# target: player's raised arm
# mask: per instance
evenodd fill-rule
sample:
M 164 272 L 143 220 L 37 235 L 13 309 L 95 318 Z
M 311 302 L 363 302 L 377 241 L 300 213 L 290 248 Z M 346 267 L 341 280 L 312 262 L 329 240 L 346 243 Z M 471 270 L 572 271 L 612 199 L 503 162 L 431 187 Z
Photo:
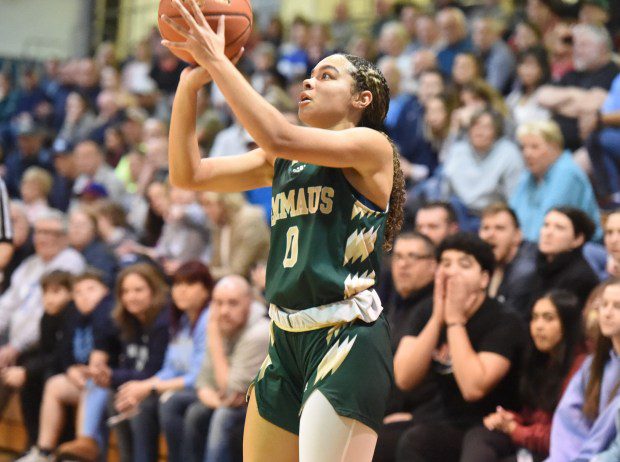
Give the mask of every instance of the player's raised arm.
M 273 175 L 273 162 L 263 150 L 257 149 L 243 155 L 210 159 L 201 159 L 196 133 L 196 115 L 197 93 L 210 79 L 208 72 L 201 68 L 187 69 L 182 73 L 173 104 L 169 137 L 169 162 L 171 183 L 180 187 L 193 190 L 207 190 L 219 192 L 231 192 L 247 190 L 270 185 Z
M 174 2 L 189 26 L 187 31 L 176 25 L 168 18 L 163 19 L 185 37 L 185 42 L 162 42 L 165 46 L 190 52 L 196 61 L 210 73 L 238 119 L 256 142 L 266 152 L 287 159 L 340 168 L 353 168 L 363 173 L 372 174 L 387 167 L 391 172 L 392 150 L 388 139 L 375 130 L 353 124 L 337 125 L 346 113 L 334 114 L 330 106 L 341 107 L 341 111 L 360 112 L 374 102 L 371 91 L 355 91 L 350 75 L 351 64 L 343 55 L 341 60 L 335 59 L 334 63 L 318 66 L 304 83 L 304 91 L 300 96 L 300 116 L 310 127 L 297 126 L 287 121 L 284 116 L 253 89 L 224 54 L 224 19 L 220 19 L 217 33 L 213 31 L 193 0 L 187 8 L 179 2 Z M 342 101 L 341 86 L 351 90 L 347 101 Z

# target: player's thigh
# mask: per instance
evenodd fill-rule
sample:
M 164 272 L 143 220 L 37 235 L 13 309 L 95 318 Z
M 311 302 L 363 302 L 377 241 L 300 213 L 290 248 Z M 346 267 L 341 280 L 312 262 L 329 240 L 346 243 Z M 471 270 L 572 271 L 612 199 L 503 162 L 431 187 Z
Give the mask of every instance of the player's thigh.
M 351 418 L 340 416 L 320 390 L 315 390 L 305 402 L 300 421 L 299 451 L 300 457 L 298 462 L 371 462 L 377 440 L 377 433 L 369 427 L 361 422 Z
M 253 390 L 250 397 L 245 423 L 243 449 L 243 458 L 244 462 L 297 462 L 299 453 L 298 436 L 271 423 L 260 416 Z

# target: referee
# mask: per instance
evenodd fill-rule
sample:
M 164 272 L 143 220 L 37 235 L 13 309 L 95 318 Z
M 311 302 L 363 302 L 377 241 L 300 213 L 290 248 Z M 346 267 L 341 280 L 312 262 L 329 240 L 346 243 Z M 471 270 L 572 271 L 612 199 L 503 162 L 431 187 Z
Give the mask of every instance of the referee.
M 0 283 L 4 278 L 4 270 L 11 260 L 14 251 L 13 240 L 13 230 L 10 215 L 9 198 L 6 186 L 4 180 L 0 178 Z

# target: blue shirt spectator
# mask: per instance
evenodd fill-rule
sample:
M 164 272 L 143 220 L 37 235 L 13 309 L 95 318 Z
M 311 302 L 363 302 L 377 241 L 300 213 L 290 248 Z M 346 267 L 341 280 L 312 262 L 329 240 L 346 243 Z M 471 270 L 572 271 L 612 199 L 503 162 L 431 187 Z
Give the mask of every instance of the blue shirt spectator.
M 282 44 L 279 51 L 280 56 L 277 61 L 276 67 L 279 73 L 281 74 L 290 82 L 300 77 L 305 78 L 308 72 L 309 62 L 309 57 L 306 50 L 308 43 L 308 29 L 309 25 L 305 19 L 298 17 L 293 21 L 290 31 L 290 42 Z
M 550 457 L 544 462 L 555 462 L 574 461 L 581 462 L 590 461 L 592 457 L 610 445 L 615 435 L 614 420 L 620 405 L 620 397 L 613 397 L 612 393 L 620 373 L 620 359 L 613 349 L 609 353 L 609 358 L 605 364 L 601 385 L 598 417 L 593 421 L 584 415 L 583 409 L 592 361 L 593 357 L 588 357 L 570 382 L 562 398 L 554 415 L 552 425 Z
M 61 370 L 66 371 L 75 364 L 88 364 L 89 357 L 99 337 L 107 337 L 118 334 L 111 316 L 114 303 L 114 297 L 111 293 L 103 297 L 90 312 L 83 312 L 87 307 L 73 307 L 66 322 L 66 334 L 61 347 L 62 353 L 60 360 Z M 74 284 L 76 285 L 84 281 L 96 281 L 105 287 L 96 272 L 93 276 L 89 273 L 84 273 Z
M 607 200 L 611 199 L 609 206 L 616 208 L 620 200 L 620 169 L 619 165 L 620 155 L 620 128 L 609 123 L 620 111 L 620 73 L 613 81 L 609 92 L 602 106 L 598 117 L 599 125 L 587 141 L 586 145 L 593 169 L 592 173 L 594 186 L 600 196 L 604 196 Z
M 616 437 L 611 445 L 608 449 L 603 452 L 598 454 L 591 462 L 617 462 L 620 458 L 620 410 L 616 417 Z
M 473 51 L 473 47 L 470 39 L 468 35 L 466 18 L 464 14 L 460 9 L 453 7 L 448 7 L 441 9 L 437 15 L 437 25 L 438 25 L 441 39 L 445 44 L 438 52 L 437 59 L 441 72 L 446 76 L 451 75 L 454 59 L 459 54 Z
M 166 380 L 181 376 L 184 380 L 185 388 L 189 389 L 193 387 L 201 367 L 206 347 L 206 343 L 207 339 L 206 335 L 208 315 L 208 310 L 204 309 L 201 313 L 193 329 L 187 316 L 183 316 L 180 321 L 180 327 L 178 331 L 171 339 L 168 346 L 162 367 L 155 377 L 161 380 Z
M 510 199 L 510 205 L 516 213 L 522 226 L 524 237 L 528 240 L 537 242 L 539 238 L 539 232 L 543 224 L 546 213 L 555 206 L 571 206 L 579 208 L 586 212 L 596 225 L 595 239 L 601 239 L 602 232 L 598 208 L 592 187 L 587 177 L 574 161 L 570 152 L 565 151 L 548 169 L 542 178 L 538 179 L 529 171 L 525 172 Z
M 472 45 L 469 38 L 465 38 L 455 43 L 446 45 L 438 53 L 437 58 L 440 70 L 445 75 L 450 75 L 453 66 L 454 60 L 458 54 L 470 52 L 472 51 Z
M 431 175 L 437 166 L 437 154 L 425 137 L 424 115 L 425 111 L 424 105 L 421 100 L 420 95 L 415 96 L 404 91 L 401 84 L 402 74 L 398 67 L 398 61 L 395 57 L 386 56 L 381 59 L 378 65 L 387 81 L 391 96 L 388 112 L 384 123 L 386 132 L 394 142 L 401 156 L 409 163 L 422 168 L 423 175 L 417 175 L 416 180 L 422 179 Z M 407 175 L 407 170 L 403 164 L 403 169 Z
M 484 72 L 486 81 L 498 91 L 505 94 L 509 89 L 509 85 L 512 81 L 515 69 L 515 58 L 511 50 L 501 37 L 501 27 L 496 19 L 489 17 L 481 17 L 473 21 L 473 26 L 472 41 L 484 66 Z

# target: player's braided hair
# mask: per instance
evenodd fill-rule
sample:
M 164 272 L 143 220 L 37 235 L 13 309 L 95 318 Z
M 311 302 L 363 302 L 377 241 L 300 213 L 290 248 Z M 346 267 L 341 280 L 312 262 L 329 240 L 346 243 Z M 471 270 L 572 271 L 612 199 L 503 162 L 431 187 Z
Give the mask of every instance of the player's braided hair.
M 372 63 L 363 58 L 345 53 L 343 56 L 352 64 L 353 68 L 350 73 L 355 82 L 354 92 L 370 91 L 373 96 L 371 104 L 366 108 L 358 125 L 384 132 L 384 122 L 389 106 L 390 94 L 388 85 L 381 71 Z M 385 231 L 384 247 L 385 252 L 391 250 L 394 238 L 399 232 L 403 222 L 403 210 L 405 199 L 405 180 L 400 164 L 398 151 L 392 140 L 388 138 L 393 150 L 393 183 L 389 201 L 389 211 Z

